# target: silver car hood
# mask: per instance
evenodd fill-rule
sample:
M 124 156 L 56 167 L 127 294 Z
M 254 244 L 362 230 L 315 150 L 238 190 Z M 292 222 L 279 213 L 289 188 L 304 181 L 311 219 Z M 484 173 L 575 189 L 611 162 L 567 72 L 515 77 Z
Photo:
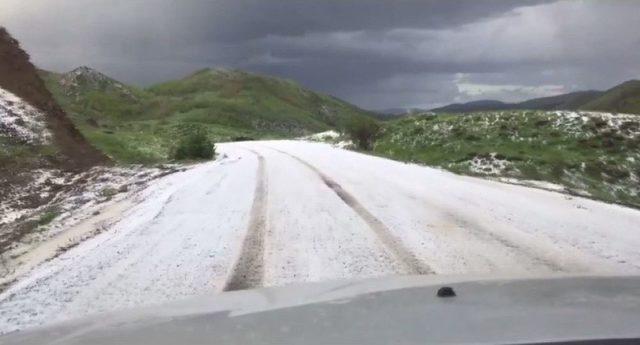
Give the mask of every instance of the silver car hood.
M 13 333 L 0 337 L 0 344 L 405 344 L 450 343 L 490 344 L 556 342 L 615 339 L 614 344 L 630 343 L 640 337 L 640 276 L 556 276 L 540 278 L 500 278 L 429 276 L 406 276 L 364 280 L 316 283 L 212 294 L 170 304 L 96 316 L 31 330 Z M 451 286 L 456 293 L 455 297 L 436 297 L 436 291 L 443 286 Z

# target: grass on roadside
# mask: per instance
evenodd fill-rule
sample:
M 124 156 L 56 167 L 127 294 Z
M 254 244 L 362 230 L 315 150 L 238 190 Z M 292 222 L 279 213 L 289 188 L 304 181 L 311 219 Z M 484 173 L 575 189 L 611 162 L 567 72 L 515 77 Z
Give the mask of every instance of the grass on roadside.
M 457 173 L 481 176 L 495 176 L 544 181 L 562 185 L 571 191 L 586 193 L 597 199 L 640 207 L 639 183 L 640 169 L 640 117 L 632 115 L 620 115 L 585 113 L 528 111 L 501 111 L 497 112 L 482 112 L 464 115 L 432 115 L 407 118 L 387 123 L 381 139 L 377 141 L 374 150 L 378 154 L 399 160 L 417 162 L 441 167 Z

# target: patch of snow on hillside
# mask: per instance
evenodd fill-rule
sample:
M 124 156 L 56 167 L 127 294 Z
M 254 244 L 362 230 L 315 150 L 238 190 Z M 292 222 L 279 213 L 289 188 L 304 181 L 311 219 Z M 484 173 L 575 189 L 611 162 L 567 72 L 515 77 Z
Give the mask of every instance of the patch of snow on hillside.
M 44 113 L 27 103 L 19 97 L 8 91 L 0 88 L 0 135 L 4 135 L 23 143 L 34 144 L 47 144 L 51 138 L 51 134 L 47 128 Z
M 328 130 L 328 131 L 317 133 L 304 137 L 304 139 L 314 141 L 331 141 L 339 138 L 341 136 L 340 135 L 337 131 L 333 130 Z
M 584 130 L 581 126 L 591 121 L 598 121 L 600 131 L 610 129 L 630 138 L 640 136 L 640 124 L 639 117 L 633 114 L 613 113 L 589 111 L 554 111 L 547 113 L 555 116 L 554 127 L 567 133 L 571 133 L 576 135 L 580 135 L 584 134 Z
M 488 155 L 479 155 L 470 160 L 469 164 L 469 168 L 471 172 L 489 175 L 498 175 L 502 174 L 509 164 L 510 164 L 508 160 L 502 158 L 495 153 L 492 153 Z
M 345 149 L 349 149 L 354 148 L 354 143 L 350 140 L 346 140 L 341 138 L 341 134 L 334 130 L 328 130 L 328 131 L 317 133 L 307 136 L 301 138 L 299 139 L 317 142 L 321 142 L 332 143 L 334 147 Z

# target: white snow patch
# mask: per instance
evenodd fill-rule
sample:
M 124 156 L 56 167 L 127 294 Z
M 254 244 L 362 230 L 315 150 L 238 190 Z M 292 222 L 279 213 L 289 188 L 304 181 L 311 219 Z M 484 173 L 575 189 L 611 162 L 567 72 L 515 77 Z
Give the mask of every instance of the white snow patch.
M 4 134 L 14 139 L 24 143 L 33 144 L 48 144 L 51 138 L 51 134 L 47 128 L 44 113 L 29 104 L 14 94 L 0 87 L 0 135 Z
M 337 148 L 344 149 L 351 149 L 355 148 L 355 144 L 350 140 L 345 140 L 335 143 L 333 146 Z
M 4 199 L 0 201 L 0 236 L 7 235 L 27 222 L 36 221 L 44 214 L 48 212 L 54 212 L 56 216 L 52 222 L 43 226 L 39 226 L 16 242 L 12 243 L 7 252 L 1 253 L 0 259 L 4 260 L 5 265 L 0 267 L 0 278 L 13 269 L 13 264 L 7 261 L 9 257 L 16 257 L 45 241 L 57 236 L 85 219 L 93 216 L 107 205 L 129 196 L 145 187 L 148 181 L 182 169 L 176 167 L 158 168 L 134 167 L 125 168 L 119 167 L 96 167 L 81 173 L 73 173 L 56 170 L 39 169 L 32 171 L 31 175 L 21 187 L 9 191 Z M 39 206 L 34 208 L 23 201 L 32 197 L 37 194 L 44 202 Z
M 477 156 L 469 161 L 470 166 L 469 167 L 470 171 L 476 173 L 492 175 L 498 175 L 502 174 L 505 169 L 510 164 L 508 160 L 504 159 L 497 158 L 497 153 L 493 152 L 488 156 Z
M 302 139 L 306 140 L 317 141 L 330 141 L 338 139 L 340 137 L 340 133 L 334 130 L 330 130 L 318 133 L 303 137 Z
M 350 149 L 356 147 L 351 140 L 341 140 L 341 134 L 334 130 L 328 130 L 328 131 L 317 133 L 307 136 L 306 136 L 299 139 L 310 141 L 317 142 L 322 142 L 331 143 L 335 147 L 343 149 Z
M 512 178 L 499 178 L 499 181 L 514 184 L 543 189 L 553 191 L 561 192 L 565 192 L 566 190 L 565 186 L 545 181 L 533 180 L 520 179 Z

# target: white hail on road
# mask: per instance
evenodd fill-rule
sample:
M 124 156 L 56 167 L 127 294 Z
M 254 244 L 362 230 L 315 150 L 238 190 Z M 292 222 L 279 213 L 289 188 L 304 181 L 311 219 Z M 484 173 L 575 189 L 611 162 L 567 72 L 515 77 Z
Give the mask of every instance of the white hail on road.
M 219 144 L 220 159 L 157 180 L 139 196 L 140 202 L 123 213 L 110 228 L 25 274 L 0 295 L 0 333 L 102 311 L 166 302 L 186 296 L 240 288 L 286 285 L 290 283 L 401 274 L 543 274 L 555 272 L 582 273 L 640 273 L 640 211 L 563 194 L 462 176 L 435 169 L 397 162 L 334 148 L 326 144 L 297 141 L 272 141 Z

